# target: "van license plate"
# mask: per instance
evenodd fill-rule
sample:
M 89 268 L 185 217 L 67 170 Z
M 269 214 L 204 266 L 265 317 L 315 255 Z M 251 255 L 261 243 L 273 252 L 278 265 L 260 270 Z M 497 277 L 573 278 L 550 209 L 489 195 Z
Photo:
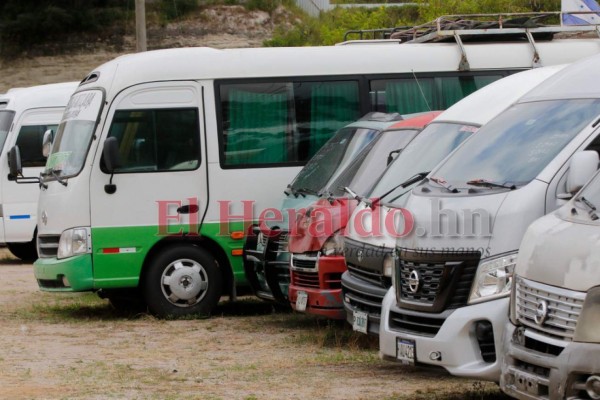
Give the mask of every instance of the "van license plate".
M 415 365 L 415 341 L 407 339 L 397 338 L 397 358 L 401 363 L 409 365 Z
M 359 332 L 366 334 L 367 334 L 368 330 L 368 314 L 365 312 L 358 311 L 354 311 L 353 314 L 353 330 Z
M 307 293 L 303 291 L 299 291 L 297 294 L 296 305 L 296 311 L 303 312 L 307 311 L 306 310 L 308 298 L 308 294 Z

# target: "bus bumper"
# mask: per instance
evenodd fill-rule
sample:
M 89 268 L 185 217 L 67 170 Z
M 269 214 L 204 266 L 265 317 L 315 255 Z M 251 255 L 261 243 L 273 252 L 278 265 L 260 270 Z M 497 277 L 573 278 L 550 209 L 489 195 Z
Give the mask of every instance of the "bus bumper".
M 39 286 L 42 291 L 63 292 L 69 292 L 88 291 L 93 290 L 93 267 L 91 254 L 84 254 L 59 260 L 55 258 L 39 258 L 34 264 L 34 274 Z

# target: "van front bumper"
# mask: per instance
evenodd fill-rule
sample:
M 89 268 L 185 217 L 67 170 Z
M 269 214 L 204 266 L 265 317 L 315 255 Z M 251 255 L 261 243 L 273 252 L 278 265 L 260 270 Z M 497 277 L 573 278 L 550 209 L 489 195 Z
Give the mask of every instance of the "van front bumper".
M 34 274 L 40 289 L 44 291 L 63 292 L 70 292 L 89 291 L 94 289 L 93 277 L 92 254 L 83 254 L 65 259 L 49 258 L 39 258 L 34 264 Z
M 398 361 L 398 343 L 404 340 L 414 344 L 415 365 L 442 367 L 453 375 L 497 382 L 500 377 L 500 362 L 498 358 L 501 353 L 502 333 L 507 320 L 509 299 L 505 298 L 467 306 L 453 310 L 448 310 L 441 314 L 431 314 L 399 309 L 396 305 L 396 296 L 393 287 L 387 292 L 382 305 L 380 336 L 380 356 L 384 359 Z M 421 328 L 431 329 L 432 325 L 438 333 L 413 333 Z
M 566 399 L 590 399 L 585 388 L 589 376 L 600 375 L 600 344 L 592 343 L 569 342 L 562 350 L 559 346 L 549 347 L 539 346 L 539 342 L 544 343 L 544 336 L 530 332 L 521 327 L 518 328 L 508 321 L 503 339 L 504 345 L 504 356 L 500 384 L 503 391 L 513 397 L 520 399 L 547 399 L 551 400 Z M 530 337 L 534 338 L 537 350 L 530 349 L 519 343 L 519 338 Z

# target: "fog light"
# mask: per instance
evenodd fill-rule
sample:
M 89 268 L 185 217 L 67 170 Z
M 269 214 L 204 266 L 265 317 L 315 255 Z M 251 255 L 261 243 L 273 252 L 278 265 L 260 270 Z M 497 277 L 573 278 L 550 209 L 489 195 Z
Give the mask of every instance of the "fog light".
M 600 399 L 600 376 L 595 375 L 589 377 L 586 382 L 586 391 L 590 398 L 595 400 Z
M 487 321 L 477 321 L 475 327 L 475 331 L 476 337 L 478 341 L 488 341 L 493 340 L 493 331 L 491 322 Z
M 62 283 L 64 287 L 70 287 L 70 283 L 67 278 L 67 277 L 63 275 L 62 278 Z
M 441 352 L 437 351 L 433 351 L 435 352 L 431 352 L 429 356 L 430 360 L 435 361 L 441 361 L 442 359 L 442 357 Z

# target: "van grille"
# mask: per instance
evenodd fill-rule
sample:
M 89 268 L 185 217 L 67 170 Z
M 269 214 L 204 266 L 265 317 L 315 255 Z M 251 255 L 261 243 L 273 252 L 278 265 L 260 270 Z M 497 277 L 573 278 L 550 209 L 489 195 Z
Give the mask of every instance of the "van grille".
M 37 240 L 37 246 L 38 254 L 40 258 L 55 258 L 57 255 L 59 243 L 60 235 L 38 235 Z
M 567 290 L 527 280 L 517 276 L 516 281 L 516 310 L 517 318 L 520 323 L 541 334 L 567 341 L 572 341 L 575 333 L 576 324 L 583 307 L 585 297 L 585 293 Z M 547 310 L 546 318 L 541 323 L 536 323 L 536 314 L 543 303 Z

